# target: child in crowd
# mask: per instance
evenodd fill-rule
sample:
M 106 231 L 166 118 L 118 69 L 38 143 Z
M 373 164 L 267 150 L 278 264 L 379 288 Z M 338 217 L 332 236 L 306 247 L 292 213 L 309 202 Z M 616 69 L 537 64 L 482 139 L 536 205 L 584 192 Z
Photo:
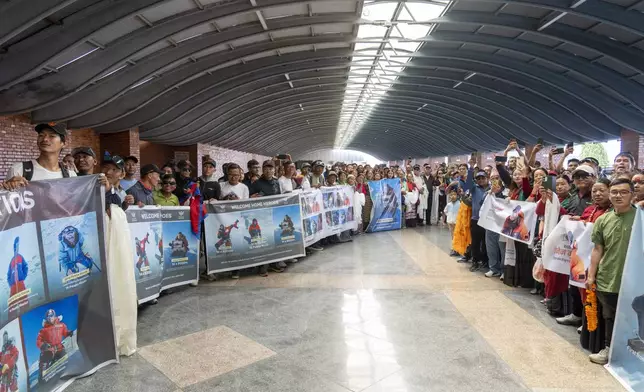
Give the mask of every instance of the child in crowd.
M 444 211 L 452 240 L 453 242 L 454 236 L 454 231 L 459 210 L 460 206 L 460 202 L 457 193 L 453 191 L 449 193 L 449 201 L 445 207 Z M 458 255 L 456 251 L 452 249 L 450 252 L 450 256 L 454 256 Z

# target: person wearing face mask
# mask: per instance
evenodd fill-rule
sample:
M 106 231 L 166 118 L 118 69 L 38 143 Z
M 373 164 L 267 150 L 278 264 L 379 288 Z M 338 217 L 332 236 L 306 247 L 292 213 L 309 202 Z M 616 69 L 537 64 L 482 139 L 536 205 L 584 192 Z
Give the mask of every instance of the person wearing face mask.
M 610 183 L 609 195 L 613 210 L 606 213 L 596 220 L 591 237 L 594 247 L 591 254 L 591 262 L 585 287 L 596 292 L 598 301 L 601 303 L 605 329 L 605 347 L 599 352 L 588 356 L 591 362 L 603 365 L 608 364 L 608 356 L 612 337 L 617 305 L 622 278 L 623 271 L 636 213 L 636 209 L 631 204 L 633 196 L 633 185 L 628 179 L 617 179 Z

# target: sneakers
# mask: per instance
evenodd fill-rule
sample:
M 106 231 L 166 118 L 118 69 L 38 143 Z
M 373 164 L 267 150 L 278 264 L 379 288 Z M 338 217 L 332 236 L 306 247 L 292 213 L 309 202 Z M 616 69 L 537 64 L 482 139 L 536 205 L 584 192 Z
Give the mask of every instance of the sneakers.
M 492 272 L 494 271 L 490 270 L 489 271 L 485 273 L 485 276 L 489 278 L 496 277 L 500 277 L 501 275 L 501 274 L 497 272 Z
M 461 256 L 454 250 L 451 250 L 449 254 L 449 256 L 453 257 L 457 256 Z
M 292 258 L 294 259 L 287 260 L 287 262 L 292 263 L 297 263 L 298 261 L 298 259 L 296 258 Z
M 232 279 L 239 279 L 240 275 L 239 270 L 234 270 L 236 271 L 232 271 L 231 276 Z
M 324 248 L 318 245 L 314 244 L 314 245 L 309 246 L 310 249 L 316 251 L 323 251 L 324 249 Z
M 469 270 L 471 271 L 469 272 L 475 272 L 481 269 L 482 266 L 481 265 L 479 262 L 473 262 Z
M 277 267 L 283 269 L 284 269 L 288 266 L 287 265 L 284 261 L 281 261 L 277 262 Z
M 583 330 L 583 326 L 581 326 L 577 329 L 577 333 L 581 335 L 581 334 Z
M 269 269 L 274 272 L 280 273 L 284 272 L 284 269 L 277 266 L 271 266 Z
M 562 325 L 579 326 L 582 324 L 582 318 L 574 315 L 575 314 L 570 314 L 564 317 L 556 318 L 557 323 Z
M 501 274 L 499 279 L 501 280 L 499 281 L 504 281 L 504 274 Z
M 609 347 L 606 347 L 599 352 L 598 353 L 589 355 L 589 360 L 593 363 L 602 365 L 606 365 L 608 363 Z
M 217 278 L 216 274 L 209 274 L 205 272 L 201 274 L 201 278 L 202 278 L 208 281 L 216 281 L 217 279 Z
M 467 263 L 471 261 L 466 257 L 464 256 L 457 260 L 458 263 Z

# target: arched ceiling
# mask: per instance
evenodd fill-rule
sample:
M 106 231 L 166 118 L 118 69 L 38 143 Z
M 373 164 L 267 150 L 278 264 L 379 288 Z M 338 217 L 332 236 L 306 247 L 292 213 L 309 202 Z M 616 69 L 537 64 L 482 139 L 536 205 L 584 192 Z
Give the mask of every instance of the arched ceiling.
M 618 138 L 623 127 L 644 133 L 644 0 L 362 0 L 112 0 L 16 0 L 0 3 L 0 115 L 30 113 L 33 122 L 66 122 L 69 128 L 92 128 L 105 134 L 139 126 L 141 139 L 177 145 L 201 142 L 262 154 L 316 151 L 326 148 L 350 148 L 388 159 L 498 150 L 512 137 L 533 144 L 539 137 L 552 144 Z

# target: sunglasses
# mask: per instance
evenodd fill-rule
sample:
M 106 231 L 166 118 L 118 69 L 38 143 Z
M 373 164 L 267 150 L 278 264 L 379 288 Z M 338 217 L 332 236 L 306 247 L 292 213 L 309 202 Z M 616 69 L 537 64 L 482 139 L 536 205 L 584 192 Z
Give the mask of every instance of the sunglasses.
M 176 182 L 163 182 L 163 185 L 167 185 L 176 186 Z

